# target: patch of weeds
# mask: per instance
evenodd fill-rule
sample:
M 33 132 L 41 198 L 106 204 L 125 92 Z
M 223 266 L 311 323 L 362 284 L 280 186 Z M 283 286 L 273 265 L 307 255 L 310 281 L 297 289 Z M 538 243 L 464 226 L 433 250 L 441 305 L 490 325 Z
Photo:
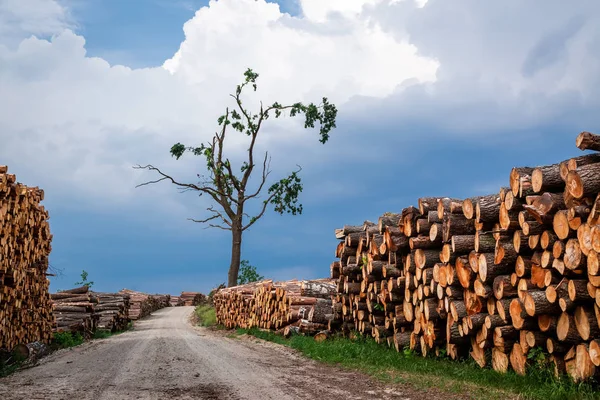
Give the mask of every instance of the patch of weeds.
M 66 348 L 68 348 L 80 345 L 84 342 L 84 337 L 79 332 L 75 333 L 67 332 L 58 332 L 53 334 L 54 336 L 50 346 L 52 350 L 56 350 Z
M 592 382 L 576 384 L 567 378 L 554 378 L 547 362 L 547 357 L 539 351 L 533 351 L 529 359 L 530 365 L 527 376 L 520 376 L 511 371 L 503 375 L 489 368 L 481 368 L 471 359 L 453 361 L 445 354 L 440 358 L 433 356 L 424 357 L 408 349 L 400 352 L 378 344 L 372 338 L 353 335 L 354 339 L 335 337 L 323 342 L 317 342 L 311 337 L 293 335 L 288 339 L 271 332 L 254 329 L 237 329 L 236 334 L 249 334 L 261 339 L 288 346 L 297 350 L 310 358 L 354 370 L 360 371 L 387 382 L 396 382 L 410 385 L 423 390 L 434 388 L 440 391 L 465 396 L 476 399 L 540 399 L 544 400 L 573 399 L 600 399 L 597 383 Z
M 214 307 L 208 304 L 203 305 L 196 306 L 194 313 L 199 325 L 206 327 L 217 327 L 216 314 Z

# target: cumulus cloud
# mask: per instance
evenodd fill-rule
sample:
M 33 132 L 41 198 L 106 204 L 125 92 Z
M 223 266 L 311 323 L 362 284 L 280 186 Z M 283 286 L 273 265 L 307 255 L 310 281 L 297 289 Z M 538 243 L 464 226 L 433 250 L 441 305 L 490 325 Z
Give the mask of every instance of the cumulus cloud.
M 600 84 L 600 2 L 583 1 L 572 7 L 560 1 L 522 3 L 518 1 L 494 2 L 430 0 L 422 9 L 416 9 L 401 1 L 391 6 L 380 4 L 365 10 L 365 14 L 378 21 L 386 32 L 407 35 L 422 55 L 436 58 L 440 63 L 435 84 L 418 85 L 396 93 L 383 101 L 375 100 L 367 110 L 389 115 L 393 111 L 396 121 L 415 121 L 426 122 L 428 116 L 437 115 L 434 126 L 441 132 L 482 136 L 485 132 L 518 131 L 556 122 L 572 123 L 578 120 L 589 125 L 597 125 L 597 117 L 589 112 L 598 106 L 597 90 Z M 361 101 L 356 103 L 356 108 L 365 109 L 365 103 Z
M 343 102 L 355 95 L 378 96 L 382 97 L 391 93 L 396 86 L 407 79 L 416 78 L 420 81 L 434 81 L 437 67 L 435 60 L 416 55 L 416 48 L 406 41 L 383 32 L 377 23 L 360 18 L 359 14 L 322 24 L 320 18 L 299 20 L 281 13 L 277 4 L 251 0 L 213 0 L 184 25 L 186 39 L 172 59 L 166 61 L 163 67 L 192 84 L 200 84 L 216 77 L 221 77 L 233 82 L 245 67 L 251 67 L 259 71 L 265 78 L 261 85 L 261 92 L 272 98 L 285 97 L 287 101 L 297 98 L 313 97 L 321 92 L 330 93 L 334 101 Z M 317 8 L 325 13 L 335 10 L 354 10 L 366 0 L 325 3 L 305 0 L 301 2 L 303 12 L 312 17 L 312 9 Z
M 0 108 L 0 135 L 4 144 L 0 150 L 0 156 L 25 182 L 35 182 L 60 197 L 68 194 L 107 206 L 139 201 L 139 193 L 134 190 L 134 183 L 142 181 L 140 174 L 130 168 L 133 164 L 151 162 L 185 178 L 193 178 L 198 160 L 189 159 L 177 162 L 168 156 L 168 148 L 177 141 L 194 144 L 208 140 L 216 127 L 215 123 L 246 68 L 250 66 L 261 74 L 259 93 L 251 100 L 263 99 L 267 102 L 317 101 L 325 95 L 340 105 L 355 95 L 385 96 L 406 80 L 429 81 L 434 80 L 437 64 L 434 59 L 420 56 L 409 42 L 382 31 L 377 24 L 353 14 L 325 24 L 281 13 L 277 5 L 260 0 L 221 0 L 201 9 L 184 26 L 186 38 L 171 60 L 166 60 L 163 67 L 136 69 L 110 64 L 100 58 L 86 57 L 85 38 L 72 32 L 63 22 L 66 11 L 56 3 L 42 16 L 20 13 L 24 28 L 42 19 L 49 28 L 42 32 L 54 33 L 50 40 L 31 37 L 24 39 L 15 47 L 0 49 L 0 82 L 3 92 Z M 292 131 L 291 140 L 297 143 L 298 160 L 286 158 L 292 165 L 308 158 L 318 144 L 316 136 L 310 145 L 298 133 L 300 124 L 283 121 L 267 129 L 266 144 L 284 146 L 282 135 L 274 136 L 275 127 Z M 164 186 L 147 190 L 158 196 L 176 195 L 172 187 Z M 42 31 L 31 29 L 36 35 Z
M 261 149 L 274 148 L 274 166 L 281 169 L 316 157 L 321 168 L 342 157 L 357 159 L 396 155 L 392 144 L 408 126 L 421 126 L 447 134 L 478 134 L 535 125 L 561 118 L 576 118 L 597 123 L 597 117 L 589 110 L 597 109 L 600 63 L 599 3 L 589 0 L 572 7 L 562 1 L 489 3 L 477 1 L 299 0 L 301 15 L 297 18 L 281 12 L 277 5 L 260 0 L 213 0 L 184 25 L 185 39 L 172 57 L 156 68 L 133 69 L 86 56 L 85 38 L 73 32 L 67 9 L 54 1 L 42 1 L 36 9 L 31 2 L 0 0 L 0 57 L 0 157 L 23 181 L 36 183 L 59 196 L 74 196 L 108 207 L 130 204 L 140 208 L 140 198 L 151 198 L 147 208 L 174 209 L 181 198 L 169 184 L 147 189 L 145 197 L 133 186 L 149 177 L 131 169 L 134 164 L 151 162 L 185 179 L 193 179 L 199 162 L 192 157 L 175 162 L 167 153 L 174 142 L 194 144 L 208 140 L 216 127 L 215 123 L 247 66 L 260 72 L 259 93 L 248 97 L 246 104 L 319 100 L 326 95 L 340 107 L 340 121 L 331 145 L 322 147 L 315 138 L 306 139 L 297 121 L 270 122 Z M 343 189 L 337 178 L 320 172 L 321 185 L 329 189 L 319 195 L 334 197 Z M 406 152 L 401 160 L 410 160 L 417 155 Z M 237 153 L 244 151 L 240 140 L 235 141 Z M 291 152 L 293 157 L 277 155 L 277 150 Z
M 25 37 L 32 35 L 45 36 L 56 34 L 74 25 L 67 8 L 55 1 L 39 0 L 0 0 L 0 45 L 11 46 L 16 44 Z

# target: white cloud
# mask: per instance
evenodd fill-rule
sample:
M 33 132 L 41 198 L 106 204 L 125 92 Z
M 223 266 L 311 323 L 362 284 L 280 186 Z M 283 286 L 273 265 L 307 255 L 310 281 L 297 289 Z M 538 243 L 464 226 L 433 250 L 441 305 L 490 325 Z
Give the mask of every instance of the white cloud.
M 56 1 L 50 0 L 0 0 L 0 45 L 7 45 L 11 46 L 16 44 L 25 37 L 32 35 L 46 36 L 59 33 L 66 28 L 74 26 L 73 22 L 66 8 Z
M 184 26 L 186 38 L 178 52 L 163 67 L 138 69 L 110 65 L 102 59 L 86 57 L 84 37 L 75 34 L 64 26 L 65 10 L 56 3 L 42 15 L 18 13 L 24 27 L 41 20 L 49 27 L 42 31 L 55 34 L 49 41 L 33 37 L 22 40 L 16 48 L 0 48 L 0 85 L 3 95 L 0 101 L 0 159 L 25 182 L 42 186 L 58 197 L 83 198 L 99 206 L 108 207 L 140 201 L 139 189 L 134 189 L 134 184 L 144 179 L 130 167 L 134 164 L 152 162 L 177 175 L 193 179 L 198 161 L 191 158 L 176 161 L 169 157 L 168 148 L 177 141 L 194 144 L 208 140 L 216 128 L 216 121 L 247 66 L 261 73 L 259 94 L 250 97 L 255 100 L 263 99 L 267 102 L 319 101 L 321 96 L 328 96 L 339 105 L 354 95 L 385 96 L 407 79 L 434 80 L 437 63 L 433 60 L 416 55 L 416 49 L 405 40 L 397 40 L 385 33 L 372 21 L 368 23 L 356 15 L 326 26 L 280 13 L 277 5 L 260 0 L 222 0 L 202 9 Z M 264 142 L 276 146 L 283 140 L 281 135 L 274 136 L 274 126 L 291 131 L 290 140 L 299 142 L 297 160 L 287 157 L 281 164 L 304 161 L 318 143 L 315 136 L 310 146 L 299 134 L 299 123 L 269 121 Z M 175 198 L 175 189 L 167 184 L 149 190 L 157 196 Z
M 208 140 L 216 128 L 215 122 L 247 66 L 259 71 L 259 93 L 248 98 L 269 102 L 316 101 L 325 95 L 340 107 L 340 117 L 369 128 L 366 148 L 354 149 L 353 136 L 339 129 L 336 133 L 337 146 L 322 147 L 314 137 L 302 136 L 297 122 L 269 122 L 261 148 L 294 149 L 292 156 L 273 154 L 276 168 L 303 163 L 317 154 L 324 164 L 358 152 L 373 158 L 390 151 L 387 137 L 376 131 L 378 126 L 424 122 L 442 131 L 484 133 L 490 129 L 523 127 L 560 117 L 574 118 L 578 115 L 566 109 L 586 110 L 596 101 L 600 78 L 600 28 L 597 2 L 584 1 L 576 8 L 561 1 L 531 2 L 510 1 L 497 4 L 472 0 L 459 1 L 431 0 L 427 2 L 378 0 L 300 1 L 304 16 L 296 18 L 281 13 L 277 5 L 260 0 L 213 0 L 184 25 L 186 38 L 176 53 L 160 67 L 140 69 L 109 65 L 104 59 L 86 57 L 84 38 L 71 32 L 68 10 L 53 1 L 28 2 L 0 0 L 0 44 L 0 83 L 0 163 L 7 163 L 22 181 L 41 186 L 58 197 L 80 198 L 102 207 L 130 205 L 166 210 L 179 203 L 180 197 L 169 184 L 144 189 L 145 196 L 132 186 L 146 178 L 130 168 L 133 164 L 151 162 L 183 178 L 193 178 L 198 161 L 190 157 L 176 162 L 167 153 L 174 142 L 193 144 Z M 28 37 L 32 34 L 40 36 L 54 35 L 50 41 Z M 239 135 L 234 144 L 241 150 Z
M 410 78 L 417 78 L 422 81 L 434 81 L 437 64 L 434 60 L 416 56 L 416 48 L 405 41 L 384 33 L 376 23 L 362 19 L 358 16 L 348 20 L 330 23 L 326 28 L 309 20 L 298 20 L 280 12 L 278 5 L 254 0 L 222 0 L 210 2 L 210 7 L 199 10 L 194 17 L 183 26 L 186 38 L 173 58 L 165 62 L 164 67 L 192 84 L 202 84 L 212 79 L 222 78 L 234 83 L 244 68 L 251 67 L 260 72 L 265 78 L 261 85 L 261 94 L 274 99 L 283 97 L 287 99 L 314 97 L 321 93 L 331 93 L 333 101 L 342 102 L 355 95 L 380 96 L 389 95 L 397 85 Z M 313 2 L 302 1 L 302 8 Z

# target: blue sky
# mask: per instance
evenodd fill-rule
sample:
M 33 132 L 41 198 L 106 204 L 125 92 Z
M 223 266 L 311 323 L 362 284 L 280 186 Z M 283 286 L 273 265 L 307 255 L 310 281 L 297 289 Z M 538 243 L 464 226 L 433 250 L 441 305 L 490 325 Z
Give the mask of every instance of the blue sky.
M 112 64 L 123 64 L 132 67 L 151 67 L 161 65 L 166 59 L 170 58 L 185 38 L 182 27 L 185 22 L 192 18 L 197 10 L 209 4 L 208 0 L 87 0 L 72 3 L 71 13 L 77 22 L 76 32 L 85 37 L 88 56 L 101 57 Z M 283 12 L 298 15 L 299 9 L 294 0 L 270 1 L 278 4 Z
M 98 290 L 114 291 L 125 287 L 154 293 L 209 289 L 226 280 L 230 246 L 229 236 L 218 230 L 207 230 L 185 219 L 205 217 L 206 202 L 190 194 L 180 194 L 168 184 L 135 189 L 135 185 L 153 177 L 131 169 L 134 164 L 153 163 L 183 179 L 193 178 L 201 165 L 190 156 L 174 161 L 167 152 L 176 141 L 193 144 L 208 140 L 244 69 L 250 66 L 260 72 L 259 92 L 246 103 L 314 101 L 325 95 L 339 106 L 338 126 L 325 146 L 318 144 L 317 135 L 289 117 L 266 125 L 260 151 L 268 149 L 273 157 L 273 176 L 282 176 L 300 163 L 305 187 L 301 197 L 305 212 L 297 217 L 267 214 L 244 237 L 243 254 L 264 276 L 280 279 L 325 277 L 334 258 L 334 228 L 359 223 L 416 203 L 420 196 L 448 196 L 462 198 L 495 192 L 506 183 L 511 166 L 552 164 L 580 153 L 573 144 L 581 130 L 600 132 L 598 115 L 600 80 L 600 4 L 582 0 L 576 8 L 558 0 L 548 1 L 485 3 L 474 0 L 430 0 L 422 7 L 411 0 L 391 3 L 387 0 L 304 0 L 281 2 L 281 11 L 261 0 L 220 0 L 209 5 L 205 1 L 129 0 L 95 0 L 33 1 L 0 0 L 0 86 L 7 95 L 0 97 L 0 161 L 25 184 L 44 188 L 54 237 L 51 264 L 62 273 L 51 280 L 52 290 L 71 288 L 84 268 Z M 239 161 L 245 147 L 243 138 L 231 136 L 232 160 Z

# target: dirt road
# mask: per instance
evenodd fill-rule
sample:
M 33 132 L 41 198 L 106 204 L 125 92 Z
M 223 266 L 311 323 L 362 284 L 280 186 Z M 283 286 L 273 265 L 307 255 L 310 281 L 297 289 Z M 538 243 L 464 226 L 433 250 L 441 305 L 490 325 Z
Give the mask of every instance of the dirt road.
M 309 360 L 284 347 L 248 338 L 236 339 L 201 328 L 194 328 L 189 322 L 193 307 L 176 307 L 160 310 L 150 317 L 136 323 L 134 330 L 107 339 L 94 341 L 72 349 L 61 350 L 42 360 L 41 364 L 0 380 L 0 399 L 66 399 L 70 400 L 137 399 L 257 399 L 362 399 L 409 399 L 426 398 L 419 392 L 409 394 L 402 390 L 387 388 L 360 374 L 345 371 Z

